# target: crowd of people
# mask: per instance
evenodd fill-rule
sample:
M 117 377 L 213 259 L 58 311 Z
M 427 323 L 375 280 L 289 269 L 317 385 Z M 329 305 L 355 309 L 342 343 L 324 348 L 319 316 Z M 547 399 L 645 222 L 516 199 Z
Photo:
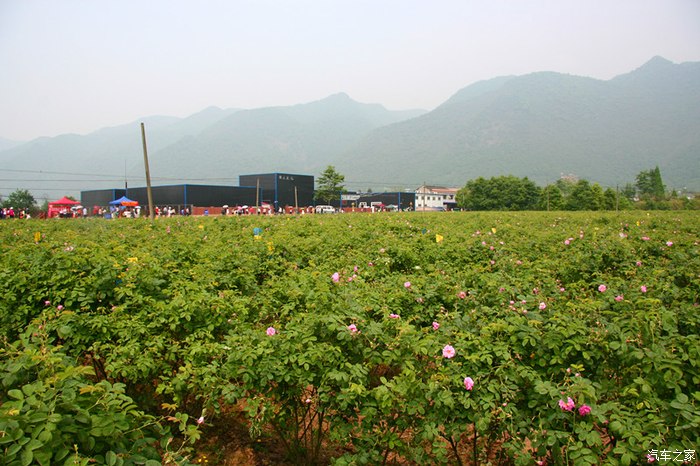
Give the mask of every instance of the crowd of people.
M 359 208 L 338 209 L 330 206 L 309 206 L 296 208 L 292 206 L 279 207 L 276 211 L 270 204 L 263 204 L 259 206 L 232 206 L 224 205 L 221 209 L 213 207 L 204 209 L 191 206 L 174 206 L 170 205 L 158 206 L 154 208 L 156 217 L 164 217 L 202 215 L 207 216 L 211 214 L 224 216 L 294 214 L 314 214 L 343 212 L 347 210 L 353 211 L 371 211 L 371 212 L 388 210 L 383 207 Z M 66 206 L 55 212 L 50 216 L 58 218 L 86 218 L 90 216 L 104 218 L 133 218 L 148 217 L 148 209 L 144 206 L 93 206 L 91 211 L 85 207 L 79 205 L 70 207 Z M 15 209 L 11 207 L 0 208 L 0 219 L 30 218 L 29 209 Z M 39 213 L 39 218 L 46 218 L 46 212 Z
M 88 216 L 88 209 L 84 207 L 80 206 L 75 206 L 71 207 L 64 207 L 60 209 L 57 216 L 60 218 L 79 218 Z
M 27 209 L 21 209 L 15 210 L 14 207 L 9 207 L 5 208 L 0 208 L 0 219 L 29 218 L 29 213 Z
M 159 206 L 154 207 L 156 217 L 171 217 L 176 215 L 187 216 L 191 215 L 190 207 L 183 207 L 178 210 L 173 206 L 165 206 L 161 207 Z

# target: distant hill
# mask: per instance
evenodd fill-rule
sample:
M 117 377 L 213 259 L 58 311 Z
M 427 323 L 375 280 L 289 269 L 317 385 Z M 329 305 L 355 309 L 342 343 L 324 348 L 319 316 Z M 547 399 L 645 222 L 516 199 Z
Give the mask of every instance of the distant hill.
M 54 199 L 67 194 L 78 196 L 81 190 L 123 187 L 125 173 L 134 175 L 137 165 L 140 169 L 139 180 L 132 178 L 133 184 L 144 185 L 143 156 L 140 122 L 144 122 L 147 129 L 147 139 L 149 150 L 157 150 L 185 137 L 197 134 L 207 127 L 237 111 L 233 109 L 224 110 L 212 107 L 185 118 L 158 116 L 150 117 L 124 125 L 102 129 L 86 135 L 66 134 L 51 138 L 43 137 L 0 152 L 0 165 L 15 179 L 36 181 L 5 181 L 0 184 L 0 192 L 8 193 L 17 189 L 30 189 L 35 197 Z
M 0 151 L 3 151 L 19 145 L 23 143 L 21 142 L 7 139 L 3 138 L 0 138 Z
M 245 110 L 211 107 L 186 118 L 153 117 L 87 134 L 41 138 L 3 150 L 0 140 L 0 165 L 10 180 L 0 183 L 0 194 L 27 187 L 38 197 L 55 198 L 85 190 L 123 187 L 125 174 L 130 187 L 145 185 L 139 121 L 145 121 L 153 184 L 237 184 L 240 173 L 287 172 L 317 175 L 330 163 L 346 176 L 351 188 L 393 189 L 414 188 L 423 183 L 462 186 L 471 178 L 504 175 L 527 176 L 542 186 L 568 173 L 610 187 L 634 181 L 638 172 L 659 166 L 667 187 L 700 191 L 700 62 L 676 64 L 657 56 L 638 69 L 606 81 L 551 72 L 499 77 L 466 86 L 434 110 L 389 111 L 379 104 L 358 103 L 343 93 L 305 104 Z
M 528 177 L 542 185 L 555 181 L 563 174 L 570 174 L 609 186 L 633 182 L 639 172 L 659 165 L 665 182 L 670 187 L 700 190 L 700 63 L 674 64 L 660 57 L 656 57 L 638 69 L 608 81 L 549 72 L 542 72 L 521 76 L 500 77 L 474 84 L 461 90 L 437 109 L 420 117 L 377 129 L 357 146 L 335 161 L 336 168 L 350 179 L 395 180 L 397 184 L 419 184 L 424 181 L 435 184 L 463 186 L 469 179 L 510 174 Z
M 316 102 L 285 107 L 274 107 L 249 110 L 223 110 L 213 107 L 183 119 L 159 116 L 144 119 L 149 156 L 149 166 L 154 186 L 181 183 L 206 184 L 237 184 L 239 174 L 280 171 L 316 174 L 337 156 L 359 142 L 373 129 L 423 114 L 425 110 L 389 111 L 380 105 L 357 103 L 341 92 Z M 63 181 L 18 181 L 16 187 L 10 182 L 4 183 L 0 191 L 8 193 L 19 187 L 30 189 L 36 196 L 54 198 L 54 193 L 79 195 L 80 190 L 122 188 L 126 176 L 129 186 L 144 186 L 145 182 L 140 125 L 138 121 L 129 124 L 100 130 L 84 136 L 64 135 L 52 138 L 41 138 L 0 153 L 0 164 L 8 169 L 41 170 L 48 175 L 11 172 L 18 179 L 59 179 Z
M 358 103 L 342 92 L 314 102 L 284 107 L 273 107 L 241 111 L 219 121 L 197 135 L 183 139 L 156 152 L 150 157 L 152 172 L 164 177 L 210 180 L 214 177 L 215 182 L 237 183 L 239 174 L 269 172 L 286 172 L 310 174 L 318 174 L 327 164 L 358 143 L 374 129 L 423 114 L 424 110 L 402 111 L 389 111 L 380 105 Z

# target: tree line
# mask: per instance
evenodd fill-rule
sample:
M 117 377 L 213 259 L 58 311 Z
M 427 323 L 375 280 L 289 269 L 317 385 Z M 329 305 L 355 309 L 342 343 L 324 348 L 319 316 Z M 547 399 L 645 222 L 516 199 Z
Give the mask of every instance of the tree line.
M 681 209 L 700 209 L 700 201 L 681 197 L 675 191 L 667 192 L 658 167 L 638 173 L 635 184 L 629 183 L 621 188 L 602 188 L 599 184 L 583 179 L 577 179 L 573 177 L 562 177 L 554 183 L 541 188 L 526 177 L 521 178 L 510 175 L 494 177 L 488 179 L 481 177 L 470 181 L 458 191 L 456 198 L 458 207 L 467 210 L 501 210 L 505 211 L 526 210 L 590 210 L 594 211 L 603 210 L 658 209 L 662 210 Z

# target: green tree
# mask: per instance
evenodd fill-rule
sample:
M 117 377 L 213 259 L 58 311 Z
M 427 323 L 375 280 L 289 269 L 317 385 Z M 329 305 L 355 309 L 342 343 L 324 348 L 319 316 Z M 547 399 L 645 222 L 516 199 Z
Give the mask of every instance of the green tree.
M 603 197 L 604 195 L 604 204 L 603 208 L 606 210 L 617 210 L 619 203 L 619 199 L 617 191 L 611 188 L 607 188 L 604 192 Z
M 640 172 L 636 178 L 636 188 L 642 199 L 663 200 L 665 196 L 665 187 L 663 183 L 659 167 L 657 165 L 654 169 Z
M 623 197 L 630 201 L 634 201 L 636 196 L 636 191 L 635 186 L 631 183 L 627 183 L 622 189 L 620 193 L 622 197 Z
M 23 210 L 27 209 L 32 210 L 36 209 L 36 202 L 34 197 L 28 190 L 24 189 L 18 189 L 10 194 L 4 202 L 3 205 L 5 207 L 13 207 L 16 211 Z
M 558 210 L 563 210 L 565 203 L 564 195 L 558 185 L 555 184 L 546 186 L 542 191 L 539 206 L 540 210 L 545 210 L 549 211 Z
M 334 166 L 328 165 L 317 181 L 317 188 L 315 192 L 315 198 L 323 201 L 328 204 L 334 199 L 338 199 L 341 193 L 345 191 L 344 185 L 345 177 L 336 171 Z
M 592 184 L 586 180 L 579 180 L 575 185 L 568 198 L 566 204 L 567 210 L 590 210 L 594 211 L 603 209 L 604 205 L 604 196 L 602 188 L 597 184 Z
M 624 191 L 613 190 L 612 188 L 607 188 L 604 192 L 603 196 L 604 200 L 603 208 L 606 210 L 629 210 L 632 206 L 632 201 L 626 197 Z
M 510 175 L 508 176 L 493 177 L 487 180 L 482 177 L 469 181 L 457 194 L 457 202 L 460 207 L 471 210 L 531 210 L 537 207 L 540 197 L 540 188 L 527 178 L 520 178 Z
M 563 176 L 557 180 L 555 184 L 565 198 L 569 198 L 568 197 L 574 189 L 579 180 L 572 176 Z

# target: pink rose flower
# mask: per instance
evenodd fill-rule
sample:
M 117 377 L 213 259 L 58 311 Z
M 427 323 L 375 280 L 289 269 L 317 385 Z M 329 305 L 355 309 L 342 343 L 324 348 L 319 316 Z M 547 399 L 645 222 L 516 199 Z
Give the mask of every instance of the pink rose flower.
M 565 402 L 562 398 L 558 403 L 560 408 L 564 411 L 571 411 L 575 408 L 575 404 L 573 400 L 569 397 L 567 397 L 567 401 Z
M 277 333 L 275 328 L 273 327 L 268 327 L 266 331 L 266 333 L 268 336 L 272 336 L 276 334 Z
M 586 416 L 591 413 L 591 407 L 585 404 L 584 404 L 580 406 L 578 410 L 580 416 Z
M 603 284 L 601 284 L 600 286 L 599 284 L 598 290 L 600 293 L 601 291 L 601 293 L 606 291 L 607 290 L 607 286 Z
M 346 328 L 352 333 L 357 333 L 358 331 L 358 330 L 355 324 L 351 324 Z
M 450 345 L 446 345 L 443 349 L 442 353 L 444 358 L 453 358 L 456 354 L 456 352 L 454 348 Z
M 397 314 L 395 314 L 393 313 L 389 315 L 390 318 L 394 319 L 398 319 L 401 317 Z
M 332 281 L 336 283 L 338 283 L 340 278 L 339 274 L 340 273 L 336 272 L 332 275 Z
M 545 302 L 540 302 L 539 305 L 539 309 L 541 310 L 545 310 L 547 306 Z
M 404 287 L 407 289 L 411 288 L 411 284 L 410 281 L 406 281 L 404 284 Z
M 466 299 L 467 295 L 468 294 L 464 291 L 460 291 L 457 296 L 458 296 L 459 299 Z
M 646 293 L 647 291 L 647 287 L 644 285 L 643 284 L 640 288 L 640 290 L 642 293 Z
M 624 300 L 624 296 L 623 295 L 619 295 L 614 298 L 616 300 L 614 301 L 620 302 Z
M 464 380 L 464 385 L 466 390 L 470 391 L 472 390 L 474 386 L 474 382 L 472 378 L 470 377 L 466 377 Z
M 432 327 L 434 330 L 438 330 L 440 328 L 440 324 L 438 322 L 434 321 L 433 320 Z
M 205 417 L 201 416 L 197 419 L 196 423 L 199 425 L 202 425 L 204 422 L 204 418 Z

